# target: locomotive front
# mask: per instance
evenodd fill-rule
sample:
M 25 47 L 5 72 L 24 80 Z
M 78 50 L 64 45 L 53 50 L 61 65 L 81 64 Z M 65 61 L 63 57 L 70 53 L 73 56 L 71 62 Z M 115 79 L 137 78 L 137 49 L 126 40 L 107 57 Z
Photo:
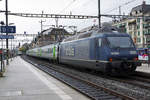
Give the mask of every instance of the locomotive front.
M 109 49 L 105 50 L 107 55 L 108 66 L 107 69 L 110 69 L 108 70 L 112 72 L 110 73 L 116 73 L 121 75 L 122 74 L 128 74 L 133 73 L 138 65 L 140 65 L 140 63 L 138 61 L 138 57 L 137 53 L 136 48 L 130 36 L 125 34 L 117 34 L 119 35 L 114 35 L 106 37 L 107 42 L 107 46 L 108 48 Z

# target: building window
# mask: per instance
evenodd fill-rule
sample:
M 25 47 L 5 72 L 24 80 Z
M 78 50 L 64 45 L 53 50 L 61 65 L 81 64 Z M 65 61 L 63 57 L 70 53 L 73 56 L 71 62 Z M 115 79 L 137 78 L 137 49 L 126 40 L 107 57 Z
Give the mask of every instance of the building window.
M 132 26 L 130 24 L 129 26 L 129 30 L 132 30 Z
M 143 33 L 144 35 L 148 33 L 146 29 L 144 32 L 143 30 Z
M 134 32 L 134 36 L 136 36 L 136 32 Z
M 127 29 L 125 27 L 124 32 L 127 32 Z
M 146 24 L 143 24 L 143 28 L 145 28 Z
M 140 36 L 140 31 L 138 31 L 138 36 Z
M 138 17 L 137 22 L 140 23 L 140 18 L 139 19 Z
M 141 24 L 137 25 L 137 29 L 140 29 L 140 25 Z
M 138 13 L 141 13 L 142 11 L 143 10 L 139 10 Z
M 150 29 L 148 29 L 147 34 L 150 34 Z
M 137 38 L 137 42 L 140 43 L 141 42 L 141 38 Z

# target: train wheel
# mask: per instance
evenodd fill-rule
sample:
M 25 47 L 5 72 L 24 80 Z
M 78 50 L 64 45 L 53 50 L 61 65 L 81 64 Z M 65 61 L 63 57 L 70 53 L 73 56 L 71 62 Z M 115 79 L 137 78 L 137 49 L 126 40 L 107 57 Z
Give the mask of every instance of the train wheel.
M 124 63 L 123 62 L 121 71 L 125 74 L 130 75 L 135 71 L 137 66 L 135 64 L 129 63 Z
M 111 77 L 112 73 L 112 68 L 109 64 L 108 66 L 106 66 L 105 70 L 105 74 L 108 75 L 110 75 Z
M 131 72 L 135 71 L 137 67 L 135 64 L 132 64 L 132 66 L 130 70 L 131 70 Z

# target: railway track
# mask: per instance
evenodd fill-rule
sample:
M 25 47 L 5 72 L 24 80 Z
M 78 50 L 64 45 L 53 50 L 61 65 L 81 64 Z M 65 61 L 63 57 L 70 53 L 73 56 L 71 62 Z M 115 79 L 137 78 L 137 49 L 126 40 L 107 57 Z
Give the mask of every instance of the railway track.
M 117 81 L 124 83 L 131 84 L 135 86 L 136 86 L 146 89 L 150 90 L 150 80 L 145 79 L 134 76 L 135 77 L 128 77 L 127 79 L 127 77 L 123 79 L 122 78 L 118 78 L 106 77 L 109 79 Z
M 150 78 L 142 77 L 136 76 L 134 76 L 130 78 L 137 80 L 144 82 L 150 83 Z
M 142 77 L 149 79 L 150 79 L 150 73 L 142 72 L 137 71 L 133 74 L 136 76 L 140 77 L 144 78 Z
M 83 69 L 82 71 L 79 69 L 75 69 L 70 66 L 55 64 L 50 64 L 49 61 L 47 61 L 40 59 L 28 57 L 28 59 L 35 61 L 37 64 L 37 61 L 39 65 L 53 67 L 53 68 L 61 71 L 65 73 L 70 74 L 77 77 L 81 78 L 95 84 L 99 86 L 99 85 L 104 87 L 108 89 L 110 89 L 116 92 L 120 93 L 129 97 L 131 97 L 137 100 L 150 100 L 149 97 L 150 99 L 150 90 L 149 90 L 146 88 L 141 87 L 137 85 L 132 84 L 132 83 L 120 81 L 121 80 L 128 80 L 127 78 L 123 78 L 119 80 L 112 79 L 115 77 L 104 77 L 100 74 L 99 76 L 99 74 L 89 73 L 89 71 L 86 71 L 86 73 Z M 131 79 L 129 80 L 131 81 L 133 80 Z
M 51 67 L 45 67 L 50 65 L 46 63 L 45 63 L 41 65 L 35 63 L 30 60 L 25 59 L 26 61 L 30 63 L 47 73 L 61 81 L 75 89 L 84 94 L 92 99 L 97 100 L 136 100 L 136 99 L 122 94 L 115 91 L 101 86 L 91 82 L 90 81 L 79 78 L 66 73 L 62 71 L 59 71 Z
M 149 89 L 150 91 L 150 74 L 149 73 L 139 72 L 134 72 L 136 73 L 132 76 L 130 76 L 126 77 L 123 81 L 122 79 L 109 77 L 111 79 L 126 83 L 132 84 L 138 86 L 142 88 Z

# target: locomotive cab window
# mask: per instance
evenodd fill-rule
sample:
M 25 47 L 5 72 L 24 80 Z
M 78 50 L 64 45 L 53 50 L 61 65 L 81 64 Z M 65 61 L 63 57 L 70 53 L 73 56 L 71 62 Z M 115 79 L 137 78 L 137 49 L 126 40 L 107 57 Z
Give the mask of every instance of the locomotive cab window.
M 134 47 L 133 43 L 130 37 L 107 37 L 109 44 L 110 47 L 113 48 L 130 48 Z

